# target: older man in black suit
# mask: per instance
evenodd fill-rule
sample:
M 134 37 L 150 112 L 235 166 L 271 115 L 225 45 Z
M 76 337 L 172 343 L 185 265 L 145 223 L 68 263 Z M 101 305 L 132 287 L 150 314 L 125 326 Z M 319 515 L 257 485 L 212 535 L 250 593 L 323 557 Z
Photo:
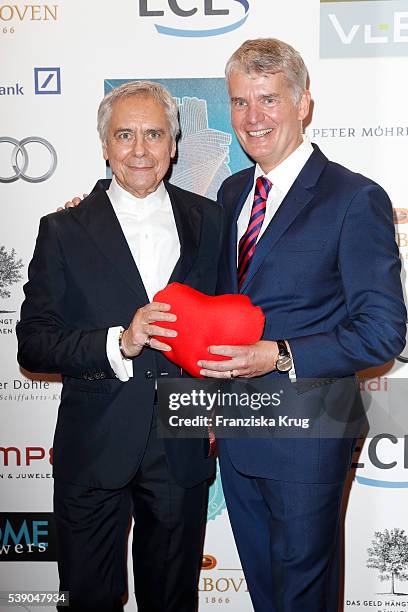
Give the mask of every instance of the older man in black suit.
M 163 180 L 175 153 L 178 130 L 177 105 L 166 89 L 156 83 L 134 82 L 117 88 L 104 97 L 99 109 L 98 124 L 104 155 L 113 170 L 113 181 L 96 189 L 79 207 L 42 218 L 18 327 L 19 363 L 32 372 L 61 372 L 64 382 L 54 442 L 54 503 L 58 541 L 58 558 L 61 590 L 70 591 L 70 610 L 112 612 L 122 610 L 122 597 L 125 591 L 125 556 L 127 527 L 131 511 L 134 517 L 133 554 L 136 596 L 139 612 L 192 612 L 196 606 L 209 477 L 213 474 L 214 465 L 208 451 L 208 440 L 162 440 L 156 436 L 155 389 L 158 377 L 180 375 L 180 370 L 165 358 L 166 338 L 176 334 L 159 326 L 162 321 L 175 321 L 167 304 L 151 302 L 155 293 L 170 281 L 180 281 L 209 294 L 214 293 L 221 232 L 221 208 L 206 199 L 180 189 Z

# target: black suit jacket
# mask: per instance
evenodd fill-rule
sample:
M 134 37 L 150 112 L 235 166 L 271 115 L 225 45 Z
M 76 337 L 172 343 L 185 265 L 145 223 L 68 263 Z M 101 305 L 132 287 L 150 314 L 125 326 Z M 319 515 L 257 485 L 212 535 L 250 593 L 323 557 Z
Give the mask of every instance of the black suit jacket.
M 29 281 L 24 288 L 26 297 L 21 310 L 21 319 L 17 327 L 19 347 L 18 362 L 30 372 L 62 373 L 63 386 L 54 441 L 54 476 L 63 481 L 108 489 L 120 487 L 128 482 L 136 472 L 144 452 L 152 418 L 156 378 L 180 376 L 180 370 L 157 351 L 145 350 L 133 361 L 134 375 L 127 383 L 117 380 L 106 356 L 106 337 L 109 326 L 128 326 L 136 310 L 149 302 L 139 273 L 106 192 L 109 181 L 100 181 L 95 190 L 77 208 L 51 214 L 41 219 L 34 255 L 29 267 Z M 169 281 L 183 282 L 207 294 L 215 293 L 216 271 L 221 239 L 221 210 L 219 206 L 204 198 L 165 183 L 173 209 L 181 246 L 181 254 Z M 171 471 L 176 480 L 184 486 L 192 486 L 211 476 L 215 464 L 208 456 L 208 440 L 165 440 L 166 449 Z

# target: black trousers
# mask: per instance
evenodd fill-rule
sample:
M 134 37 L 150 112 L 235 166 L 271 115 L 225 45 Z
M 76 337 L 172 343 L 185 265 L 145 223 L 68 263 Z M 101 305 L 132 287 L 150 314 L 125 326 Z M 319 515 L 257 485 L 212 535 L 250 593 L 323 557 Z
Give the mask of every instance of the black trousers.
M 201 565 L 208 496 L 208 482 L 186 489 L 174 482 L 169 472 L 162 439 L 158 438 L 153 426 L 140 468 L 130 483 L 119 490 L 104 490 L 73 485 L 56 481 L 54 487 L 54 509 L 57 533 L 58 566 L 60 578 L 60 590 L 70 592 L 70 612 L 119 612 L 123 611 L 122 598 L 126 591 L 126 555 L 128 531 L 132 514 L 134 518 L 133 545 L 134 588 L 139 612 L 196 612 L 198 605 L 198 579 Z M 57 609 L 67 611 L 67 607 Z

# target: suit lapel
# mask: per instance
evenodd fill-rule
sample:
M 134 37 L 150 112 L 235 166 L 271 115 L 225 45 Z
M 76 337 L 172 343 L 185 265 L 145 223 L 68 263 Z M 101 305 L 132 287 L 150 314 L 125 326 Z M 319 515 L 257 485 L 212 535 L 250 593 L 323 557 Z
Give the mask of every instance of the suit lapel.
M 312 199 L 313 195 L 295 182 L 285 198 L 282 202 L 267 228 L 257 243 L 245 280 L 241 287 L 241 292 L 245 292 L 246 288 L 259 268 L 262 264 L 266 256 L 274 247 L 277 242 L 304 208 Z
M 183 282 L 190 271 L 198 254 L 200 241 L 202 220 L 202 213 L 199 207 L 189 201 L 187 193 L 170 184 L 165 181 L 165 186 L 169 195 L 177 228 L 180 244 L 180 257 L 176 264 L 168 282 Z
M 252 279 L 262 264 L 266 256 L 274 247 L 281 237 L 287 230 L 305 207 L 309 205 L 313 198 L 313 191 L 309 189 L 315 185 L 322 171 L 328 160 L 321 152 L 317 146 L 313 145 L 315 149 L 298 176 L 260 239 L 257 245 L 244 282 L 241 288 L 241 292 L 245 292 Z
M 100 181 L 89 198 L 86 206 L 78 207 L 78 220 L 85 228 L 99 249 L 117 270 L 119 275 L 132 291 L 143 298 L 146 303 L 149 301 L 144 285 L 118 220 L 105 190 L 108 184 L 104 184 Z M 198 253 L 201 233 L 202 215 L 200 208 L 189 201 L 187 193 L 165 182 L 165 186 L 170 198 L 180 242 L 180 256 L 170 277 L 169 282 L 183 282 L 193 265 Z
M 119 277 L 125 282 L 129 289 L 145 302 L 149 301 L 140 275 L 120 225 L 107 194 L 103 189 L 91 194 L 86 206 L 78 208 L 78 221 L 83 225 L 98 248 L 110 262 L 117 272 Z
M 232 289 L 234 292 L 238 292 L 237 259 L 237 243 L 238 239 L 237 234 L 237 222 L 241 211 L 247 198 L 249 193 L 252 189 L 254 172 L 254 166 L 238 177 L 235 185 L 237 197 L 232 204 L 232 208 L 231 217 L 229 214 L 229 226 L 227 238 L 229 252 L 228 257 L 229 267 L 229 271 L 232 282 Z

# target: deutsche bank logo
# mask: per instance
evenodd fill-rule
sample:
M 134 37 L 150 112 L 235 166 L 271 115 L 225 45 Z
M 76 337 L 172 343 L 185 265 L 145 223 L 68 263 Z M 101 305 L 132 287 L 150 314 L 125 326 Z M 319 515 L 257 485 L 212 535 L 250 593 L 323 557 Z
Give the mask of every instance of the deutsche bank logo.
M 347 57 L 355 57 L 408 56 L 408 13 L 407 0 L 372 0 L 368 2 L 364 0 L 320 0 L 320 17 L 321 21 L 320 36 L 320 57 L 324 58 Z
M 164 9 L 162 0 L 137 0 L 139 4 L 139 17 L 149 17 L 154 19 L 154 25 L 158 34 L 181 37 L 205 37 L 221 35 L 241 27 L 247 19 L 249 11 L 249 0 L 222 0 L 224 6 L 213 7 L 214 0 L 190 0 L 187 8 L 185 0 L 179 6 L 179 0 L 167 0 L 167 5 Z
M 34 70 L 35 92 L 36 95 L 48 94 L 49 95 L 61 94 L 61 84 L 60 67 L 36 67 Z

